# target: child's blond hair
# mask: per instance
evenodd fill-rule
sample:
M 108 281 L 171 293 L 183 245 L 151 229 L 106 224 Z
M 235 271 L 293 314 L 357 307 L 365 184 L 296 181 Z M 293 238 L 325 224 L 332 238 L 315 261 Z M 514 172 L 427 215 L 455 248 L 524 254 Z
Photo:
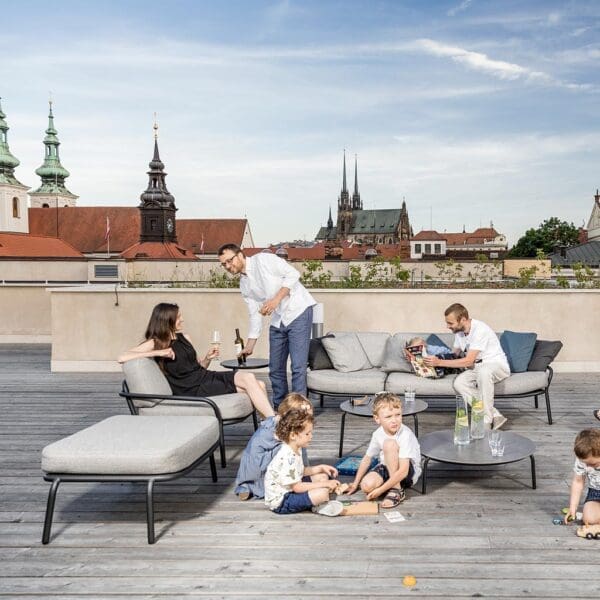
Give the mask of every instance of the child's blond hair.
M 574 447 L 574 452 L 579 459 L 584 460 L 593 457 L 600 457 L 600 429 L 587 429 L 582 431 L 576 436 Z
M 279 439 L 286 443 L 290 441 L 292 434 L 297 434 L 303 431 L 308 423 L 314 423 L 314 417 L 309 413 L 303 410 L 292 409 L 282 415 L 276 426 L 275 433 Z
M 382 408 L 386 407 L 398 409 L 396 408 L 402 408 L 401 399 L 396 395 L 392 393 L 388 392 L 381 392 L 376 394 L 373 406 L 373 415 L 377 415 Z
M 307 412 L 312 412 L 312 403 L 302 394 L 293 392 L 288 394 L 280 404 L 277 410 L 278 415 L 282 416 L 291 410 L 303 410 Z
M 411 339 L 406 343 L 406 347 L 417 346 L 422 345 L 426 345 L 426 341 L 421 337 L 417 336 L 418 337 L 414 337 Z

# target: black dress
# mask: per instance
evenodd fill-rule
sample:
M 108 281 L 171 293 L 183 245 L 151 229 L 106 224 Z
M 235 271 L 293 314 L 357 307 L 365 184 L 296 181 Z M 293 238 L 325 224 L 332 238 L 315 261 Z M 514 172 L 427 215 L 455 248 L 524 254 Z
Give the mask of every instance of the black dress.
M 217 372 L 208 370 L 198 363 L 196 351 L 193 346 L 183 334 L 177 332 L 177 337 L 170 343 L 175 355 L 174 360 L 162 359 L 165 374 L 174 395 L 191 396 L 213 396 L 237 392 L 234 382 L 235 372 Z

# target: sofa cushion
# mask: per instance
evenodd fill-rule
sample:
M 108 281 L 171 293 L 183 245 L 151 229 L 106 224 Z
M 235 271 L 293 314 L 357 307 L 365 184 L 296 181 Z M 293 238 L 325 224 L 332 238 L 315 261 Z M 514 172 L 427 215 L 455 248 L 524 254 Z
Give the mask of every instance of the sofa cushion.
M 387 340 L 391 337 L 389 333 L 385 332 L 358 332 L 357 336 L 366 354 L 369 361 L 373 367 L 379 367 L 382 365 L 384 358 Z
M 151 394 L 155 393 L 161 396 L 172 395 L 172 391 L 168 382 L 165 376 L 156 362 L 150 358 L 140 358 L 128 361 L 123 364 L 122 368 L 129 391 L 133 393 L 146 394 Z M 154 400 L 150 399 L 146 400 L 136 399 L 133 404 L 138 407 L 151 407 L 156 405 L 159 400 Z
M 506 379 L 500 382 L 495 384 L 495 395 L 515 395 L 526 394 L 536 390 L 544 389 L 548 384 L 548 373 L 544 371 L 529 371 L 521 373 L 514 373 Z
M 211 448 L 219 440 L 219 427 L 215 417 L 169 417 L 155 418 L 127 415 L 119 415 L 111 417 L 45 447 L 42 452 L 42 470 L 48 473 L 101 474 L 136 474 L 140 475 L 174 473 L 186 468 Z
M 358 371 L 371 368 L 372 366 L 358 338 L 356 333 L 334 333 L 333 335 L 322 338 L 322 342 L 333 365 L 336 370 L 343 373 Z
M 500 343 L 504 352 L 507 357 L 511 373 L 521 373 L 526 371 L 532 355 L 537 337 L 536 333 L 528 333 L 516 332 L 505 330 L 500 337 Z
M 404 350 L 408 342 L 415 337 L 421 337 L 425 338 L 426 334 L 397 333 L 387 339 L 385 347 L 384 357 L 381 366 L 382 370 L 388 372 L 401 372 L 412 373 L 413 371 L 410 362 L 405 359 Z
M 333 365 L 322 343 L 322 338 L 314 338 L 310 340 L 309 348 L 308 365 L 311 370 L 332 369 Z
M 563 345 L 561 341 L 555 341 L 539 340 L 539 339 L 535 341 L 535 346 L 526 371 L 545 371 L 550 364 L 554 359 L 561 349 Z
M 403 394 L 406 388 L 414 389 L 417 397 L 422 396 L 445 396 L 454 397 L 456 393 L 453 388 L 452 383 L 456 375 L 450 374 L 440 379 L 422 378 L 411 373 L 397 372 L 393 372 L 388 375 L 385 386 L 385 390 L 399 395 Z
M 358 395 L 363 394 L 374 394 L 384 390 L 386 378 L 386 373 L 378 369 L 369 369 L 358 371 L 344 373 L 332 369 L 328 370 L 309 371 L 307 374 L 307 385 L 309 389 L 321 392 L 336 394 Z
M 139 414 L 148 416 L 165 415 L 193 416 L 206 415 L 215 415 L 213 409 L 204 403 L 200 403 L 171 400 L 165 400 L 151 407 L 139 407 Z M 253 406 L 248 396 L 244 393 L 233 393 L 207 397 L 215 402 L 221 413 L 222 418 L 226 420 L 231 419 L 242 419 L 250 415 L 253 411 Z

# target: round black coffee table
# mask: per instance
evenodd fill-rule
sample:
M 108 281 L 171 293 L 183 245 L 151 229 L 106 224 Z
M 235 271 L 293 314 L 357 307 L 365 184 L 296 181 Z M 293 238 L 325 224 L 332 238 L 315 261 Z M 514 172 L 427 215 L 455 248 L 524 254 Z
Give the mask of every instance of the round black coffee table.
M 369 400 L 363 404 L 355 404 L 353 399 L 347 400 L 340 404 L 340 408 L 342 412 L 340 432 L 339 453 L 340 458 L 343 453 L 343 445 L 345 429 L 345 421 L 347 414 L 363 417 L 372 417 L 373 397 L 369 397 Z M 418 414 L 424 411 L 428 408 L 428 404 L 424 401 L 419 399 L 406 403 L 402 398 L 402 410 L 403 416 L 412 416 L 414 421 L 414 432 L 418 438 Z
M 238 363 L 237 359 L 225 360 L 221 361 L 220 364 L 222 367 L 230 369 L 258 369 L 265 368 L 269 366 L 269 360 L 264 358 L 253 358 L 249 357 L 251 358 L 247 358 L 245 363 L 239 364 Z
M 419 441 L 423 461 L 422 484 L 422 493 L 426 494 L 426 485 L 428 465 L 431 460 L 446 463 L 470 466 L 489 466 L 506 464 L 519 461 L 529 457 L 531 465 L 532 488 L 536 490 L 536 479 L 534 454 L 536 447 L 532 441 L 525 437 L 509 431 L 502 433 L 505 445 L 505 450 L 503 456 L 492 456 L 489 446 L 488 433 L 482 439 L 474 440 L 465 445 L 454 445 L 453 440 L 454 430 L 443 430 L 426 434 Z

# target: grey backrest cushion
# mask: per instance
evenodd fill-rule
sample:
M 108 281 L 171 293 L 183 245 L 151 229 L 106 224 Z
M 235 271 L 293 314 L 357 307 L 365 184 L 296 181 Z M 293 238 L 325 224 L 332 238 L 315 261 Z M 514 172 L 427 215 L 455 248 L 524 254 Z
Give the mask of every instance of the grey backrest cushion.
M 399 372 L 412 373 L 413 371 L 410 362 L 407 361 L 404 355 L 404 350 L 409 340 L 417 336 L 426 338 L 427 334 L 422 335 L 409 333 L 396 333 L 388 339 L 385 346 L 384 357 L 381 366 L 382 370 L 388 372 Z
M 563 346 L 562 341 L 556 341 L 540 340 L 536 340 L 533 352 L 527 368 L 528 371 L 545 371 L 550 364 L 561 350 Z
M 356 333 L 350 333 L 336 332 L 331 336 L 325 336 L 322 340 L 323 345 L 335 369 L 341 372 L 350 372 L 373 368 L 358 338 Z
M 357 336 L 366 354 L 369 361 L 373 367 L 380 367 L 384 360 L 386 344 L 387 340 L 391 337 L 389 333 L 385 332 L 357 332 Z
M 130 392 L 134 393 L 149 394 L 156 394 L 160 396 L 172 395 L 172 391 L 166 378 L 156 362 L 152 359 L 148 358 L 140 358 L 125 362 L 122 367 L 126 382 Z M 139 406 L 150 407 L 155 405 L 157 401 L 147 400 L 134 400 L 134 405 Z

